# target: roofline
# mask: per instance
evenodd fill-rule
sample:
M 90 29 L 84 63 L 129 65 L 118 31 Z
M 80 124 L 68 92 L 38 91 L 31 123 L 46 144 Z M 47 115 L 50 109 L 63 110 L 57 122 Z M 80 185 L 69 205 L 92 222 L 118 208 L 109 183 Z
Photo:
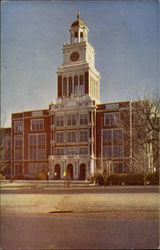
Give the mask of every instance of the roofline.
M 128 101 L 124 101 L 110 102 L 100 103 L 95 106 L 98 106 L 108 104 L 112 104 L 125 103 L 129 103 L 133 101 L 131 99 L 130 101 L 126 100 Z
M 38 111 L 49 111 L 49 107 L 48 109 L 42 109 L 30 110 L 19 112 L 15 112 L 10 115 L 15 114 L 21 114 L 29 112 Z

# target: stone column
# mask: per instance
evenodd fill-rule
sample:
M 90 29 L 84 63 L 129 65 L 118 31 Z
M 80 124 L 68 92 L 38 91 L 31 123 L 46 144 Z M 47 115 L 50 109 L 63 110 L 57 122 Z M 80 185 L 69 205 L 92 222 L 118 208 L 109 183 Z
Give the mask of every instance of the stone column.
M 74 90 L 74 76 L 72 76 L 72 91 L 73 97 L 75 95 Z
M 79 78 L 80 76 L 78 74 L 78 96 L 80 96 L 80 79 Z

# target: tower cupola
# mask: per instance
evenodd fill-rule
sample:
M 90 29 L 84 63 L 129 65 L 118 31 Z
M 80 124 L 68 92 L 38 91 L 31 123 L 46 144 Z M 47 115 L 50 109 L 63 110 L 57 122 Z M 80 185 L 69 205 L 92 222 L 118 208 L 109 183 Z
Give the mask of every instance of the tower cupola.
M 93 99 L 99 102 L 100 98 L 100 87 L 99 89 L 100 81 L 100 76 L 99 72 L 95 68 L 94 60 L 95 56 L 94 49 L 88 41 L 88 29 L 85 22 L 80 18 L 80 14 L 78 11 L 77 19 L 73 21 L 69 29 L 70 33 L 70 43 L 63 43 L 63 61 L 62 65 L 58 68 L 57 72 L 58 78 L 58 98 L 63 98 L 63 100 L 71 98 L 71 99 L 79 97 L 84 100 L 84 98 L 88 98 Z
M 88 29 L 84 20 L 80 19 L 80 12 L 78 12 L 77 17 L 77 18 L 71 25 L 71 27 L 69 31 L 70 31 L 70 42 L 71 44 L 78 43 L 86 41 L 88 41 Z

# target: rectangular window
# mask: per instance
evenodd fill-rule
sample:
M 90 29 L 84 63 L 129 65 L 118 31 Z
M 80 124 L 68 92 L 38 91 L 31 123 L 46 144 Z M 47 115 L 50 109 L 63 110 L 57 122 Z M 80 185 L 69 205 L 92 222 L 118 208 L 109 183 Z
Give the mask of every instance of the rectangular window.
M 72 132 L 67 132 L 67 142 L 76 142 L 76 132 L 74 131 L 70 131 Z
M 68 115 L 67 119 L 68 123 L 67 121 L 68 125 L 69 126 L 75 126 L 76 124 L 76 115 Z
M 80 114 L 80 125 L 87 125 L 88 123 L 88 114 Z
M 110 146 L 112 143 L 112 130 L 104 130 L 103 133 L 103 141 L 105 144 L 106 145 Z
M 18 135 L 14 136 L 14 159 L 17 160 L 22 160 L 23 156 L 23 136 L 21 135 Z
M 82 130 L 84 131 L 80 131 L 79 134 L 79 141 L 82 142 L 87 142 L 88 140 L 88 131 L 86 130 Z
M 74 147 L 67 147 L 66 150 L 67 155 L 76 155 L 77 153 L 77 149 Z
M 118 112 L 112 112 L 108 113 L 105 113 L 104 116 L 104 125 L 115 125 L 120 123 L 120 113 Z
M 113 145 L 113 157 L 122 157 L 122 146 L 117 146 Z
M 20 132 L 24 131 L 23 130 L 23 122 L 21 121 L 15 121 L 14 124 L 14 131 L 15 133 Z
M 104 146 L 103 149 L 103 156 L 106 157 L 112 157 L 112 146 Z
M 56 116 L 56 125 L 57 127 L 64 126 L 64 116 Z
M 32 119 L 31 122 L 31 130 L 33 131 L 40 130 L 44 130 L 44 119 Z
M 64 132 L 57 132 L 56 135 L 56 143 L 64 143 Z
M 122 143 L 122 138 L 123 140 L 122 134 L 122 130 L 120 129 L 114 129 L 113 132 L 113 144 L 116 145 L 121 145 Z
M 37 158 L 37 136 L 35 135 L 29 135 L 29 157 L 27 157 L 31 160 L 36 160 Z
M 79 150 L 79 154 L 82 155 L 88 155 L 88 147 L 80 147 Z
M 84 85 L 80 85 L 80 95 L 84 95 Z
M 39 134 L 38 137 L 38 146 L 37 144 L 38 150 L 38 160 L 41 160 L 46 159 L 46 147 L 45 143 L 46 135 L 44 134 Z
M 103 130 L 103 153 L 104 157 L 122 157 L 123 155 L 123 130 L 121 129 L 107 129 Z
M 46 159 L 46 135 L 44 134 L 29 134 L 29 150 L 28 154 L 29 152 L 28 158 L 31 160 L 42 160 Z
M 59 148 L 61 147 L 57 148 L 56 149 L 56 155 L 64 155 L 64 148 Z

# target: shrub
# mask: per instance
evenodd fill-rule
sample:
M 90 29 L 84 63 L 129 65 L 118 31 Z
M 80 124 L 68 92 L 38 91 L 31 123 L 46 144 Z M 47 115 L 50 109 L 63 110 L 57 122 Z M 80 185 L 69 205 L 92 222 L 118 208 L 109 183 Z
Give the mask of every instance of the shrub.
M 0 174 L 0 180 L 6 180 L 6 176 L 4 176 L 1 172 Z
M 142 176 L 138 174 L 130 173 L 132 174 L 116 174 L 109 176 L 108 181 L 108 183 L 112 183 L 114 185 L 143 185 L 143 176 Z
M 93 181 L 97 184 L 102 185 L 144 185 L 144 180 L 143 175 L 133 173 L 123 174 L 125 173 L 119 174 L 113 174 L 109 176 L 108 175 L 104 173 L 96 172 L 92 180 Z M 151 173 L 153 174 L 149 174 L 146 178 L 146 184 L 154 185 L 158 185 L 159 183 L 159 175 L 156 173 Z
M 24 175 L 20 174 L 12 176 L 11 175 L 11 180 L 23 180 L 24 179 Z
M 46 180 L 47 179 L 47 175 L 44 171 L 40 171 L 42 172 L 37 173 L 35 177 L 36 180 Z
M 94 174 L 93 181 L 97 184 L 102 185 L 106 185 L 107 183 L 108 175 L 104 173 L 97 172 Z
M 146 179 L 146 181 L 150 183 L 150 185 L 158 185 L 159 183 L 159 178 L 160 178 L 158 173 L 152 173 L 148 175 Z

